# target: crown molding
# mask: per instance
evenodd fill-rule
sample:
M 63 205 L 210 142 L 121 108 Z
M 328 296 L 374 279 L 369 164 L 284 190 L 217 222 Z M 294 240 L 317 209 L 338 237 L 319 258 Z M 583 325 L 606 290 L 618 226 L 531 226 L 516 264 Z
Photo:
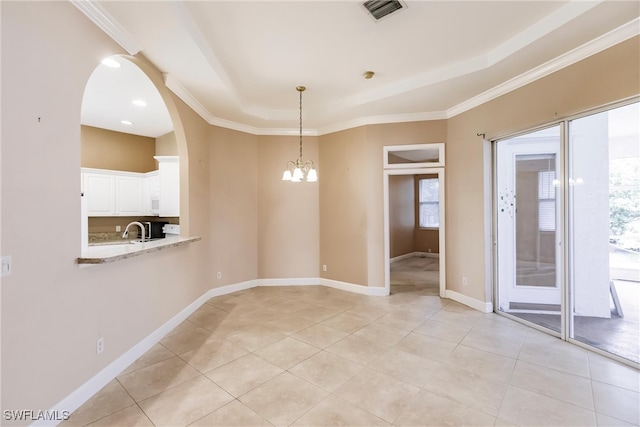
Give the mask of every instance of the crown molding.
M 494 87 L 447 110 L 446 117 L 450 118 L 483 104 L 503 95 L 558 71 L 640 34 L 640 18 L 637 18 L 579 47 Z
M 89 0 L 68 0 L 96 25 L 101 29 L 112 39 L 127 51 L 132 56 L 136 54 L 142 50 L 142 46 L 114 19 L 96 2 Z

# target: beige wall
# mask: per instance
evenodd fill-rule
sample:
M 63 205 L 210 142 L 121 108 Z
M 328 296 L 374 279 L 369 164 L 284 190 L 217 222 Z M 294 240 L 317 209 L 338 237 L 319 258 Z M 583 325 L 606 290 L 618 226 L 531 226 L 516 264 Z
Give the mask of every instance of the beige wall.
M 246 167 L 246 165 L 256 165 L 258 158 L 258 137 L 253 135 L 217 127 L 212 127 L 210 134 L 210 150 L 209 154 L 210 172 L 210 194 L 205 197 L 210 205 L 211 255 L 208 267 L 215 286 L 234 284 L 256 279 L 258 266 L 258 207 L 257 188 L 258 176 L 256 167 Z M 222 279 L 216 279 L 217 271 L 222 273 Z
M 170 132 L 155 139 L 155 156 L 178 156 L 178 149 L 175 132 Z
M 157 169 L 157 163 L 153 157 L 156 153 L 156 140 L 152 138 L 124 133 L 82 125 L 81 130 L 81 167 L 138 172 L 149 172 Z
M 491 302 L 491 170 L 490 145 L 484 142 L 476 133 L 485 133 L 488 139 L 501 137 L 517 131 L 521 131 L 587 110 L 640 94 L 640 69 L 638 36 L 622 43 L 514 91 L 448 120 L 448 138 L 446 146 L 446 186 L 447 288 L 481 301 Z M 468 277 L 468 286 L 462 287 L 462 276 Z
M 2 409 L 47 409 L 60 401 L 211 288 L 254 279 L 321 277 L 377 288 L 384 285 L 383 186 L 382 146 L 446 141 L 447 288 L 483 302 L 491 300 L 490 242 L 491 194 L 490 147 L 475 134 L 483 131 L 490 139 L 640 93 L 637 37 L 481 106 L 447 120 L 365 126 L 305 140 L 305 157 L 317 161 L 320 183 L 291 184 L 280 180 L 285 161 L 297 157 L 296 137 L 253 136 L 212 127 L 164 87 L 161 73 L 141 57 L 134 59 L 158 87 L 173 119 L 181 168 L 181 227 L 183 234 L 203 236 L 200 242 L 111 264 L 81 269 L 74 263 L 80 252 L 80 110 L 83 91 L 89 76 L 103 57 L 124 51 L 68 2 L 2 2 L 2 84 L 1 235 L 2 255 L 13 256 L 13 275 L 2 279 Z M 54 227 L 36 227 L 44 206 L 56 206 L 46 213 Z M 99 337 L 105 338 L 105 351 L 97 356 L 94 348 Z M 461 286 L 461 276 L 468 277 L 468 287 Z M 217 271 L 224 273 L 221 280 L 214 279 Z M 319 272 L 325 263 L 328 272 Z
M 294 183 L 281 180 L 287 161 L 297 159 L 299 152 L 298 137 L 260 136 L 258 144 L 257 171 L 258 239 L 258 278 L 263 279 L 294 278 L 317 278 L 319 274 L 319 183 Z M 318 171 L 319 181 L 323 181 L 323 161 L 319 156 L 318 137 L 305 137 L 303 141 L 304 159 L 313 161 Z
M 79 269 L 75 260 L 80 254 L 80 168 L 81 164 L 80 111 L 84 88 L 92 72 L 103 57 L 123 51 L 69 2 L 2 2 L 2 92 L 1 239 L 2 255 L 12 255 L 13 275 L 2 279 L 1 323 L 2 331 L 2 409 L 48 409 L 63 399 L 211 288 L 206 269 L 208 261 L 208 154 L 207 135 L 208 125 L 182 105 L 171 105 L 171 111 L 180 115 L 189 137 L 180 154 L 189 154 L 185 191 L 195 196 L 185 211 L 193 235 L 203 235 L 203 241 L 111 264 Z M 55 227 L 35 226 L 46 208 L 48 221 Z M 104 337 L 105 351 L 96 356 L 96 339 Z M 160 73 L 156 70 L 155 81 L 163 81 Z M 164 96 L 172 98 L 165 87 Z
M 389 233 L 390 257 L 392 258 L 410 253 L 415 252 L 414 233 L 416 229 L 416 197 L 414 176 L 410 175 L 393 175 L 389 177 Z
M 320 239 L 320 265 L 327 265 L 327 272 L 321 272 L 322 278 L 367 286 L 367 190 L 368 178 L 367 173 L 368 165 L 365 157 L 366 128 L 357 128 L 322 136 L 320 144 L 320 158 L 323 168 L 319 177 Z

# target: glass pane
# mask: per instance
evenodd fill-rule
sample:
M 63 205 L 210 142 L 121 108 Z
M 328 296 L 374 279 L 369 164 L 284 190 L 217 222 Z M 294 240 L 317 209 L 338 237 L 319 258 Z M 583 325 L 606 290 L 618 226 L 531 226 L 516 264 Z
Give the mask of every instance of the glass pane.
M 558 249 L 561 233 L 559 217 L 560 183 L 560 126 L 550 128 L 502 141 L 497 144 L 496 182 L 497 188 L 497 220 L 498 310 L 505 312 L 559 333 L 561 326 L 561 283 L 560 264 L 561 254 Z
M 640 143 L 640 112 L 638 103 L 572 121 L 569 130 L 570 187 L 569 193 L 570 249 L 570 278 L 573 289 L 571 337 L 632 361 L 639 362 L 640 322 Z
M 439 227 L 439 182 L 438 178 L 426 178 L 419 180 L 419 191 L 420 213 L 420 227 Z

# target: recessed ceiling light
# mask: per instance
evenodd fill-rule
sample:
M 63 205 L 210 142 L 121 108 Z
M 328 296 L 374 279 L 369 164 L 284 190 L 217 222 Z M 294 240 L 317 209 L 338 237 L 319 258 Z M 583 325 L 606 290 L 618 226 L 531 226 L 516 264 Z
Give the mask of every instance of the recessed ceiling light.
M 128 120 L 121 120 L 121 123 L 125 125 L 133 125 L 133 122 Z
M 143 107 L 147 105 L 146 102 L 141 99 L 136 99 L 132 101 L 133 104 L 137 106 Z
M 104 65 L 113 68 L 117 68 L 121 67 L 121 64 L 117 61 L 111 57 L 108 57 L 104 59 L 100 62 Z

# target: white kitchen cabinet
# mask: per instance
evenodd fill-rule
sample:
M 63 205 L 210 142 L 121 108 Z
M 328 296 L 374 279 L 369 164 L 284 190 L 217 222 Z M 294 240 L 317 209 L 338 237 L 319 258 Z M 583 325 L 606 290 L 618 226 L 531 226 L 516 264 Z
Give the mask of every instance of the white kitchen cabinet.
M 143 210 L 145 215 L 150 216 L 158 216 L 159 214 L 160 181 L 158 170 L 145 173 L 144 179 L 143 198 Z
M 116 213 L 115 193 L 116 189 L 114 176 L 110 174 L 87 172 L 83 172 L 83 193 L 86 200 L 87 212 L 88 216 L 114 216 Z
M 115 178 L 116 188 L 116 216 L 134 216 L 143 215 L 143 177 L 139 176 L 121 176 L 117 175 Z
M 164 217 L 178 217 L 180 214 L 180 181 L 179 156 L 155 156 L 154 158 L 158 160 L 159 168 L 159 182 L 160 186 L 159 205 L 159 216 Z
M 144 174 L 131 172 L 95 169 L 82 168 L 83 193 L 86 198 L 87 212 L 88 217 L 105 216 L 139 216 L 144 215 L 143 202 L 143 196 Z

